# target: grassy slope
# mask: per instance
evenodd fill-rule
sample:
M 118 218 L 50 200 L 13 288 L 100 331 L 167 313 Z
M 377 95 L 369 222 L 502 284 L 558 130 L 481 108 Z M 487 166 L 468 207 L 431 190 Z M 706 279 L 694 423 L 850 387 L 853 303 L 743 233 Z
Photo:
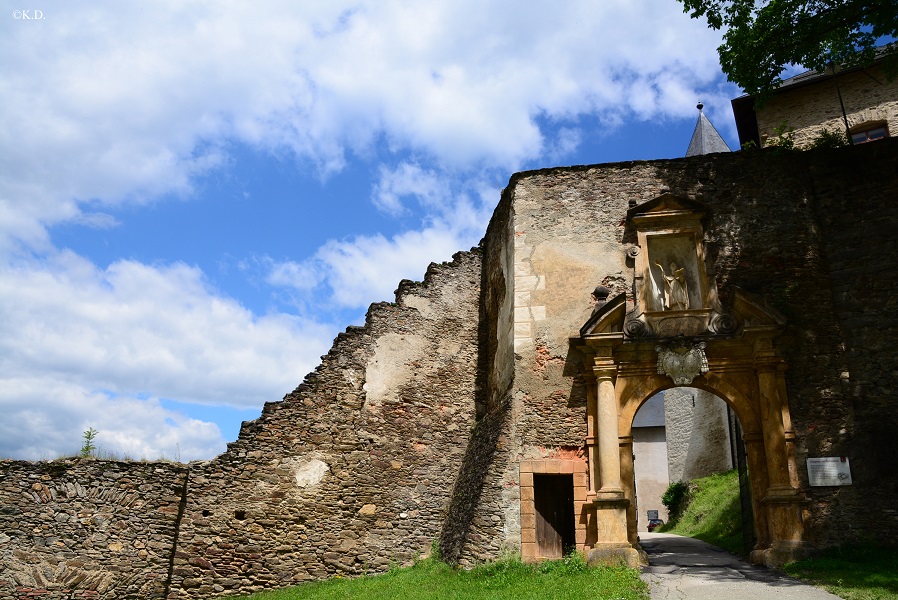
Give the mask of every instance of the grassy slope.
M 689 484 L 693 487 L 688 504 L 679 519 L 672 521 L 659 530 L 665 532 L 697 538 L 725 549 L 737 555 L 744 555 L 741 533 L 741 514 L 737 471 L 733 470 L 728 472 L 694 480 Z
M 589 568 L 578 554 L 563 560 L 547 562 L 534 566 L 523 564 L 520 560 L 508 559 L 483 565 L 470 571 L 456 570 L 434 559 L 423 560 L 409 568 L 395 569 L 386 574 L 352 579 L 336 578 L 321 582 L 310 583 L 279 591 L 265 592 L 243 597 L 247 600 L 327 600 L 348 599 L 383 600 L 476 599 L 481 598 L 519 600 L 571 600 L 605 598 L 624 600 L 648 600 L 648 587 L 640 580 L 637 570 L 622 568 Z

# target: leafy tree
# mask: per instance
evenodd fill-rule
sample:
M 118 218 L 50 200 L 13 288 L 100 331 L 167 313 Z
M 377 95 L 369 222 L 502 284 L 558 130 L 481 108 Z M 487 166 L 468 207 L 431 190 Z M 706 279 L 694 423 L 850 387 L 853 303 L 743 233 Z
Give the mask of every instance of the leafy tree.
M 722 68 L 730 80 L 744 88 L 746 92 L 763 98 L 782 81 L 780 76 L 788 64 L 797 64 L 812 70 L 822 71 L 832 64 L 850 66 L 870 64 L 876 56 L 876 42 L 884 37 L 898 38 L 898 3 L 894 0 L 679 0 L 692 18 L 706 17 L 709 26 L 716 30 L 725 28 L 724 42 L 718 49 Z M 898 72 L 898 44 L 892 44 L 884 49 L 887 55 L 884 67 L 891 78 Z

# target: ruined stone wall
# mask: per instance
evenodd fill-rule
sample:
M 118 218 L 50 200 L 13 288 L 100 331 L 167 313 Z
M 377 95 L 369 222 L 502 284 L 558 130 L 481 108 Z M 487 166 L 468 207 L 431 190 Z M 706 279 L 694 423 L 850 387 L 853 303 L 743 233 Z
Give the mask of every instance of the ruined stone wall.
M 319 367 L 282 402 L 266 404 L 260 419 L 244 424 L 239 439 L 220 457 L 191 469 L 187 498 L 171 585 L 180 598 L 199 598 L 278 587 L 337 574 L 352 575 L 384 571 L 394 564 L 404 564 L 427 552 L 437 538 L 474 424 L 478 355 L 478 323 L 481 253 L 457 253 L 452 264 L 432 265 L 423 283 L 401 282 L 395 303 L 372 304 L 364 327 L 352 327 L 339 336 Z
M 467 566 L 498 557 L 508 544 L 504 530 L 510 523 L 519 529 L 519 492 L 515 462 L 509 458 L 510 442 L 516 421 L 512 410 L 511 395 L 514 367 L 512 295 L 514 291 L 513 240 L 513 195 L 506 188 L 494 213 L 482 242 L 483 262 L 479 319 L 480 361 L 478 372 L 478 421 L 471 431 L 461 468 L 453 486 L 451 502 L 441 529 L 439 547 L 442 558 L 451 564 Z M 511 547 L 519 547 L 519 541 Z
M 0 461 L 0 599 L 40 597 L 59 598 L 162 598 L 168 583 L 187 471 L 186 465 L 155 462 L 128 462 L 70 459 L 50 462 Z
M 890 82 L 881 68 L 875 66 L 864 70 L 840 75 L 838 84 L 845 110 L 843 115 L 836 83 L 830 76 L 814 83 L 793 89 L 787 87 L 770 99 L 757 113 L 758 129 L 763 146 L 776 136 L 774 130 L 785 123 L 794 129 L 793 139 L 797 148 L 807 148 L 824 129 L 845 134 L 845 116 L 853 133 L 856 127 L 871 122 L 885 122 L 891 136 L 898 136 L 898 77 Z

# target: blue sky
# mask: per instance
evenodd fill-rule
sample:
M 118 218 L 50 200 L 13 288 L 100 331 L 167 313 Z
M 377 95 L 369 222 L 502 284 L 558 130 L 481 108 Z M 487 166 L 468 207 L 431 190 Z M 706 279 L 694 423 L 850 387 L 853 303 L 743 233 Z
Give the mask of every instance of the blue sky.
M 716 53 L 720 34 L 687 17 L 675 0 L 611 0 L 604 2 L 363 2 L 223 2 L 40 2 L 41 20 L 0 15 L 0 119 L 0 456 L 40 460 L 78 451 L 82 431 L 93 426 L 101 449 L 135 458 L 208 459 L 237 436 L 240 421 L 256 418 L 264 401 L 277 401 L 298 385 L 346 325 L 362 323 L 369 303 L 391 299 L 400 278 L 421 279 L 428 263 L 449 260 L 454 252 L 476 245 L 511 173 L 525 169 L 683 156 L 697 118 L 697 100 L 733 149 L 738 145 L 728 101 L 740 92 L 721 75 Z

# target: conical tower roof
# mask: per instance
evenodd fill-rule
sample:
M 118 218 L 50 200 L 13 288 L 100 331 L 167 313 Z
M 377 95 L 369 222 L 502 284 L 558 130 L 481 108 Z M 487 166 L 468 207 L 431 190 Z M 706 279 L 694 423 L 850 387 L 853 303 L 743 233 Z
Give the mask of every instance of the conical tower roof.
M 691 140 L 685 156 L 687 157 L 706 154 L 724 152 L 731 152 L 731 150 L 707 117 L 702 113 L 703 105 L 700 101 L 697 106 L 700 114 Z

